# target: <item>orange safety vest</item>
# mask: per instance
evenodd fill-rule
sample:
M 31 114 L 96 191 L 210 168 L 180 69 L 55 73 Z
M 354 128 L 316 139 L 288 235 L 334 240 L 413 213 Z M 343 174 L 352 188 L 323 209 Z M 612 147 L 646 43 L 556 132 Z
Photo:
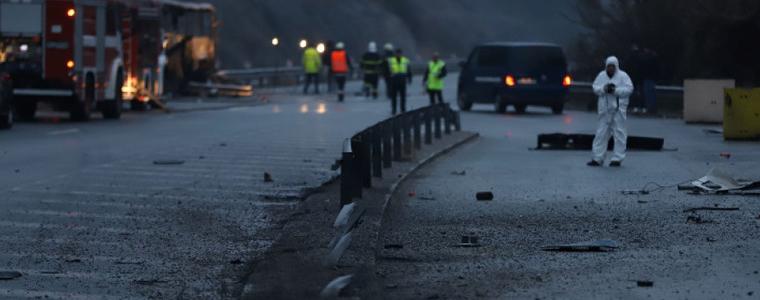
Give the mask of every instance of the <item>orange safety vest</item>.
M 333 73 L 348 73 L 348 64 L 346 52 L 345 50 L 336 50 L 331 53 L 331 67 Z

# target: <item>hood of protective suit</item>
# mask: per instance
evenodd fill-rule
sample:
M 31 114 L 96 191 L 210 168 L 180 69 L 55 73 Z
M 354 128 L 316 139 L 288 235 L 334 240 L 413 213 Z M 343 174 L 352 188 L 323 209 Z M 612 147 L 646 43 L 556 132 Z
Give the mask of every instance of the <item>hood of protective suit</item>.
M 614 56 L 611 56 L 607 58 L 605 64 L 605 68 L 610 65 L 614 65 L 616 68 L 616 72 L 617 74 L 620 70 L 619 62 L 618 58 Z

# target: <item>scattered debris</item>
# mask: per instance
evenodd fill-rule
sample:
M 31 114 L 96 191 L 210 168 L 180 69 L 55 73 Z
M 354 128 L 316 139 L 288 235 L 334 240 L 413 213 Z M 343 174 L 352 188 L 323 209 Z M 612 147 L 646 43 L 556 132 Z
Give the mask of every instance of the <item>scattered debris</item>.
M 320 299 L 336 299 L 340 294 L 343 289 L 350 284 L 353 277 L 353 275 L 347 275 L 341 276 L 336 278 L 327 284 L 320 294 Z
M 653 281 L 643 280 L 638 280 L 637 282 L 637 286 L 640 287 L 653 287 L 654 284 Z
M 451 175 L 460 176 L 464 176 L 466 175 L 466 171 L 464 170 L 460 171 L 453 171 L 452 170 Z
M 0 271 L 0 280 L 12 280 L 20 277 L 23 275 L 19 272 L 15 271 Z
M 730 159 L 732 155 L 731 154 L 730 152 L 721 152 L 720 155 L 720 157 L 727 158 L 725 159 Z
M 708 237 L 706 239 L 707 242 L 716 242 L 717 240 L 716 238 Z
M 168 282 L 164 280 L 154 279 L 139 279 L 134 281 L 135 284 L 144 285 L 152 285 L 164 283 L 166 283 Z
M 227 145 L 228 144 L 223 142 L 218 145 L 221 147 L 226 147 Z
M 154 160 L 153 163 L 155 165 L 181 165 L 185 163 L 185 161 L 183 160 L 176 160 L 168 159 L 166 160 Z
M 270 173 L 266 172 L 264 174 L 264 182 L 270 183 L 273 182 L 273 179 Z
M 703 132 L 706 134 L 718 134 L 722 135 L 723 134 L 723 130 L 721 129 L 703 129 Z
M 432 201 L 436 200 L 436 198 L 431 196 L 418 196 L 417 199 L 421 200 Z
M 80 263 L 83 261 L 79 258 L 67 258 L 63 260 L 67 263 Z
M 479 201 L 489 201 L 493 200 L 494 196 L 492 192 L 480 192 L 476 193 L 476 199 Z
M 474 235 L 465 235 L 461 237 L 461 242 L 455 246 L 459 247 L 463 247 L 467 248 L 472 247 L 479 247 L 481 246 L 479 242 L 479 237 Z
M 650 191 L 644 190 L 624 190 L 620 192 L 624 195 L 646 195 L 650 194 Z
M 702 218 L 701 216 L 695 215 L 691 215 L 693 216 L 688 216 L 687 219 L 686 223 L 689 224 L 711 224 L 716 223 L 715 221 Z
M 638 200 L 637 203 L 641 204 L 645 204 L 649 202 L 645 200 Z
M 699 211 L 737 211 L 740 209 L 737 207 L 694 207 L 696 208 L 692 208 L 684 209 L 683 212 L 686 213 L 694 212 Z
M 708 174 L 701 178 L 691 182 L 691 185 L 695 187 L 689 190 L 710 193 L 724 193 L 734 191 L 740 191 L 760 188 L 760 181 L 752 182 L 740 182 L 730 176 L 715 168 L 713 168 L 708 173 Z
M 608 252 L 613 250 L 619 248 L 619 242 L 612 240 L 594 240 L 596 241 L 591 241 L 575 243 L 555 245 L 551 245 L 542 247 L 542 251 L 574 252 Z
M 538 142 L 535 150 L 591 150 L 594 138 L 594 134 L 570 134 L 556 133 L 554 134 L 542 134 L 538 135 Z M 629 136 L 627 140 L 627 148 L 631 150 L 644 150 L 659 151 L 663 150 L 664 142 L 663 138 L 640 137 L 634 136 Z M 608 147 L 611 151 L 614 146 L 611 138 Z
M 390 249 L 399 250 L 404 248 L 403 244 L 386 244 L 385 246 L 384 244 L 384 249 Z
M 235 259 L 231 261 L 230 260 L 230 264 L 237 265 L 241 264 L 244 262 L 240 259 Z

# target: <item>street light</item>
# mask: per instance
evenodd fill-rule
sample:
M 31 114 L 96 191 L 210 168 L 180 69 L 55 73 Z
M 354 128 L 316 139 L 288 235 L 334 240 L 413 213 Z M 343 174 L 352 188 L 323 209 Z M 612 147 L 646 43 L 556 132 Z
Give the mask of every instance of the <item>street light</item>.
M 271 42 L 273 46 L 277 47 L 279 44 L 279 39 L 276 37 L 274 37 Z
M 299 44 L 299 47 L 302 48 L 306 48 L 308 44 L 307 40 L 303 39 L 302 39 Z
M 317 52 L 321 54 L 325 52 L 326 48 L 325 49 L 325 44 L 323 43 L 319 43 L 316 48 Z

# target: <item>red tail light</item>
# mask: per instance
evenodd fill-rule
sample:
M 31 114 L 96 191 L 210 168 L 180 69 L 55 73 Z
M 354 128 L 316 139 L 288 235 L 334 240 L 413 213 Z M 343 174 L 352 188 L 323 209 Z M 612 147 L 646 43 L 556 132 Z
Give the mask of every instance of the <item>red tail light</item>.
M 572 85 L 572 79 L 570 75 L 566 75 L 563 79 L 562 84 L 563 86 L 568 87 Z
M 514 77 L 511 75 L 507 75 L 505 78 L 505 84 L 509 87 L 514 87 L 516 85 L 516 81 Z

